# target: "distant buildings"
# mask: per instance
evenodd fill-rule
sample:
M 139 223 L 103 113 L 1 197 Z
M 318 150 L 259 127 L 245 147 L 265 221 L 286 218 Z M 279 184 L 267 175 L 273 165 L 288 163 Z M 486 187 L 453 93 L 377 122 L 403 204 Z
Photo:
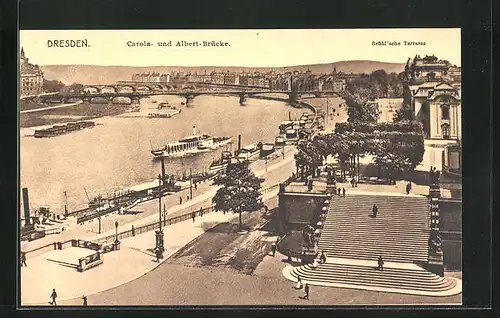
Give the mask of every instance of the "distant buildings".
M 23 48 L 21 48 L 20 59 L 20 95 L 23 96 L 37 95 L 43 93 L 43 73 L 38 65 L 31 64 L 26 56 Z
M 132 81 L 144 83 L 151 82 L 151 83 L 158 82 L 167 83 L 171 82 L 180 83 L 208 83 L 220 85 L 229 85 L 271 89 L 272 90 L 283 90 L 288 91 L 292 90 L 305 91 L 334 91 L 339 92 L 344 90 L 348 81 L 359 76 L 356 74 L 345 74 L 341 72 L 337 73 L 335 69 L 331 74 L 312 74 L 311 71 L 303 72 L 298 71 L 281 73 L 280 74 L 270 71 L 266 73 L 258 72 L 246 72 L 214 71 L 209 74 L 188 73 L 186 74 L 180 72 L 168 74 L 160 74 L 157 72 L 151 72 L 136 74 L 132 75 Z

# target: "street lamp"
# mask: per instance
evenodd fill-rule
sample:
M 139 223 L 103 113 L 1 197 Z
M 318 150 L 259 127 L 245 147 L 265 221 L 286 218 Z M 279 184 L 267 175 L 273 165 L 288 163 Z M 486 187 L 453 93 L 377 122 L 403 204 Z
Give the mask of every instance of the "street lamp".
M 156 232 L 156 247 L 158 255 L 156 256 L 160 259 L 163 259 L 164 245 L 164 235 L 162 230 L 161 217 L 161 212 L 162 214 L 161 207 L 161 175 L 158 176 L 159 184 L 158 188 L 159 208 L 159 228 Z
M 119 242 L 118 241 L 118 221 L 115 221 L 115 243 Z

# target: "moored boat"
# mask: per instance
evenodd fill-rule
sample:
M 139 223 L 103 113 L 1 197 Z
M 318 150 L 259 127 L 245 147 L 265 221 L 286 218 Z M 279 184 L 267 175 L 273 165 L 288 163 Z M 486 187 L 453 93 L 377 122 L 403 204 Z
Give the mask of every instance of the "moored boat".
M 237 151 L 237 158 L 241 160 L 250 160 L 254 159 L 260 155 L 260 150 L 257 144 L 253 144 L 241 148 L 241 149 Z
M 225 145 L 231 142 L 232 137 L 213 137 L 207 134 L 196 134 L 196 129 L 193 125 L 193 135 L 183 138 L 176 142 L 168 144 L 162 148 L 158 149 L 152 149 L 151 152 L 155 157 L 170 157 L 183 156 L 187 154 L 201 152 L 216 148 L 220 146 Z
M 91 127 L 95 126 L 95 122 L 89 121 L 77 121 L 79 122 L 74 122 L 63 125 L 55 125 L 49 128 L 43 129 L 35 130 L 34 137 L 38 138 L 51 137 L 67 133 L 85 128 Z
M 209 172 L 211 173 L 215 173 L 225 169 L 227 166 L 231 161 L 232 156 L 231 152 L 227 151 L 223 151 L 221 155 L 221 158 L 218 159 L 213 161 L 209 168 Z

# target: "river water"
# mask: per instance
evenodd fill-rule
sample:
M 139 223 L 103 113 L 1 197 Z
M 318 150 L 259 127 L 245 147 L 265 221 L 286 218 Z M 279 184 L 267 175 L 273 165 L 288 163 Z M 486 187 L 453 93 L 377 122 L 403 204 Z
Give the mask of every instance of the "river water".
M 288 119 L 290 113 L 293 118 L 298 118 L 307 109 L 296 109 L 289 106 L 284 102 L 249 98 L 246 106 L 239 106 L 239 98 L 231 96 L 212 96 L 204 95 L 194 98 L 194 106 L 187 107 L 180 104 L 186 100 L 176 96 L 157 96 L 141 100 L 141 111 L 137 113 L 126 113 L 120 116 L 97 118 L 95 127 L 51 138 L 33 138 L 33 128 L 21 128 L 20 149 L 20 186 L 29 188 L 29 198 L 31 210 L 37 209 L 41 205 L 49 205 L 52 211 L 63 212 L 66 192 L 69 211 L 86 207 L 87 200 L 84 187 L 90 197 L 113 192 L 155 179 L 161 171 L 160 161 L 152 161 L 151 146 L 157 147 L 192 134 L 192 126 L 196 126 L 197 132 L 206 133 L 215 136 L 233 136 L 233 150 L 237 145 L 237 135 L 241 133 L 243 146 L 260 141 L 274 142 L 274 138 L 279 132 L 278 127 L 280 122 Z M 170 158 L 166 160 L 166 169 L 168 174 L 182 175 L 192 169 L 193 174 L 201 172 L 208 167 L 213 160 L 219 157 L 223 147 L 215 151 L 197 154 L 181 158 Z M 155 112 L 158 104 L 165 101 L 182 110 L 180 114 L 168 119 L 147 119 L 148 113 Z

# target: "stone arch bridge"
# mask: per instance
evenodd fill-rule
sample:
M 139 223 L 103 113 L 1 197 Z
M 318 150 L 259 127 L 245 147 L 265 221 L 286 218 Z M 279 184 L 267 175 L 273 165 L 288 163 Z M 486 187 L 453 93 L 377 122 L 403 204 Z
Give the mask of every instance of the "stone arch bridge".
M 196 84 L 152 83 L 127 83 L 121 82 L 117 84 L 99 85 L 85 85 L 82 92 L 61 93 L 44 96 L 39 96 L 42 102 L 65 103 L 71 100 L 79 99 L 84 102 L 91 103 L 98 98 L 107 100 L 112 103 L 119 97 L 129 98 L 132 104 L 136 104 L 140 103 L 140 99 L 147 96 L 166 95 L 172 95 L 183 96 L 186 100 L 186 105 L 191 105 L 195 97 L 201 95 L 210 95 L 214 94 L 223 95 L 234 95 L 239 96 L 240 105 L 244 105 L 249 97 L 256 96 L 267 93 L 275 93 L 286 94 L 290 103 L 298 102 L 302 96 L 310 96 L 321 97 L 325 95 L 335 95 L 340 96 L 340 92 L 330 91 L 299 91 L 277 90 L 255 87 L 246 87 L 230 85 L 218 85 L 203 83 L 203 85 Z

